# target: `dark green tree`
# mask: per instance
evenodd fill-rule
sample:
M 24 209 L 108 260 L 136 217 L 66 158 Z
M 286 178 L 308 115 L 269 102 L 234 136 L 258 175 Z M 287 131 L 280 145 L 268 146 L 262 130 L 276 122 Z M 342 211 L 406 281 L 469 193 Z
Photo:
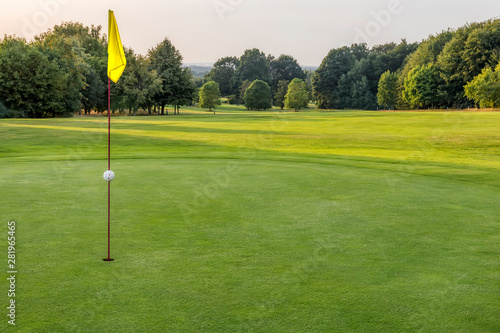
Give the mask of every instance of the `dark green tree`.
M 49 47 L 57 51 L 62 44 L 66 50 L 65 57 L 71 59 L 72 56 L 80 68 L 69 68 L 75 76 L 74 81 L 70 83 L 68 92 L 72 91 L 71 95 L 78 96 L 76 90 L 80 88 L 79 94 L 81 99 L 82 106 L 87 113 L 94 109 L 101 111 L 107 109 L 107 89 L 103 90 L 102 85 L 107 86 L 107 58 L 106 37 L 101 34 L 102 26 L 93 26 L 89 27 L 77 22 L 63 22 L 52 29 L 35 37 L 36 42 Z M 65 44 L 72 43 L 72 48 L 71 53 Z M 78 104 L 73 100 L 69 99 L 70 103 L 76 107 Z M 84 75 L 83 86 L 78 78 Z
M 339 81 L 337 90 L 338 100 L 338 108 L 349 109 L 347 108 L 356 109 L 376 109 L 376 95 L 373 88 L 371 82 L 374 78 L 368 79 L 369 74 L 373 69 L 372 63 L 370 57 L 367 58 L 363 58 L 359 60 L 355 60 L 351 68 L 347 74 L 342 75 Z
M 285 106 L 285 99 L 288 89 L 289 81 L 287 80 L 281 80 L 280 82 L 279 80 L 277 91 L 274 97 L 275 99 L 275 105 L 280 107 L 283 110 Z
M 82 93 L 82 104 L 85 114 L 89 114 L 93 109 L 98 110 L 102 110 L 103 105 L 104 101 L 104 97 L 107 92 L 107 87 L 97 72 L 94 68 L 90 68 L 86 76 L 86 85 Z
M 207 81 L 214 81 L 220 84 L 219 85 L 222 96 L 227 96 L 231 95 L 235 93 L 238 87 L 234 87 L 234 78 L 236 70 L 239 64 L 238 58 L 234 57 L 225 57 L 218 60 L 214 65 L 214 66 L 209 73 L 204 76 Z
M 490 66 L 494 68 L 498 62 L 498 58 L 500 46 L 500 20 L 469 24 L 457 30 L 449 43 L 447 43 L 439 57 L 437 64 L 444 82 L 440 89 L 440 93 L 446 106 L 463 107 L 467 107 L 469 101 L 464 94 L 464 86 L 476 76 L 480 74 L 483 68 Z
M 296 59 L 289 55 L 282 55 L 276 59 L 272 59 L 270 62 L 270 66 L 271 88 L 275 94 L 278 90 L 279 82 L 285 80 L 289 82 L 296 78 L 298 78 L 302 80 L 306 80 L 306 76 L 300 65 L 298 63 Z
M 179 83 L 174 87 L 173 96 L 174 96 L 171 103 L 174 107 L 174 114 L 180 114 L 180 106 L 187 105 L 191 105 L 196 94 L 197 90 L 191 70 L 188 68 L 182 68 L 179 78 Z
M 342 76 L 348 73 L 355 61 L 365 58 L 369 52 L 365 44 L 355 44 L 350 47 L 344 47 L 337 49 L 331 50 L 318 69 L 313 75 L 312 79 L 313 97 L 316 100 L 318 108 L 322 109 L 331 108 L 338 108 L 342 106 L 341 96 L 338 90 L 339 82 Z
M 247 80 L 251 82 L 257 79 L 265 81 L 266 83 L 270 83 L 270 65 L 268 59 L 265 54 L 257 49 L 255 48 L 250 50 L 246 50 L 240 59 L 239 64 L 237 68 L 235 73 L 237 82 L 237 86 L 241 86 L 241 83 Z
M 182 57 L 178 50 L 173 45 L 169 39 L 165 38 L 163 41 L 148 51 L 148 57 L 150 61 L 150 69 L 155 70 L 162 83 L 162 89 L 153 98 L 155 105 L 161 110 L 161 114 L 164 114 L 165 106 L 168 104 L 172 104 L 176 99 L 176 92 L 180 90 L 180 85 L 187 83 L 182 80 Z
M 135 116 L 140 108 L 151 110 L 153 103 L 153 98 L 162 90 L 162 82 L 159 78 L 155 70 L 150 70 L 150 63 L 148 59 L 140 55 L 138 56 L 132 56 L 127 57 L 127 64 L 128 70 L 125 72 L 117 83 L 121 88 L 123 92 L 124 102 L 127 107 L 133 114 Z
M 89 71 L 89 67 L 85 60 L 86 54 L 80 46 L 80 41 L 76 38 L 71 38 L 67 37 L 63 34 L 47 33 L 36 39 L 33 45 L 39 48 L 42 52 L 46 54 L 49 59 L 57 62 L 63 71 L 68 74 L 65 84 L 66 88 L 64 102 L 64 108 L 71 113 L 79 112 L 82 109 L 83 91 L 87 84 L 86 76 Z
M 239 88 L 238 101 L 237 105 L 241 104 L 244 104 L 244 96 L 246 91 L 251 84 L 252 82 L 248 80 L 246 80 L 242 82 Z
M 49 50 L 40 45 L 27 45 L 25 40 L 6 36 L 0 44 L 0 99 L 8 109 L 23 113 L 27 116 L 35 118 L 50 117 L 61 115 L 66 115 L 72 110 L 68 110 L 65 100 L 68 96 L 68 77 L 67 68 L 60 66 L 65 61 Z

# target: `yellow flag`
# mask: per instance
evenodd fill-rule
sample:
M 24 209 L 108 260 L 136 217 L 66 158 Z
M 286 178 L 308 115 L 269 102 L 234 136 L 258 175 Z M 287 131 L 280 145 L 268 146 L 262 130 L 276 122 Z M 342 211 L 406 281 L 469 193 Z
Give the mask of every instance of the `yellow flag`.
M 108 31 L 108 76 L 113 82 L 117 82 L 121 76 L 125 68 L 126 64 L 126 60 L 115 17 L 113 11 L 109 10 Z

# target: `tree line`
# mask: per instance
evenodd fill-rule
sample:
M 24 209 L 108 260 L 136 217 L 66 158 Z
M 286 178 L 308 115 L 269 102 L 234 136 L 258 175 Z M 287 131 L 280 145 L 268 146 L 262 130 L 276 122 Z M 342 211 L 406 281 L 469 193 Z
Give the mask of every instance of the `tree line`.
M 388 43 L 370 48 L 365 44 L 355 44 L 331 50 L 323 60 L 319 68 L 312 73 L 302 70 L 293 56 L 283 55 L 278 58 L 267 56 L 257 49 L 247 50 L 240 58 L 232 57 L 221 58 L 216 62 L 212 71 L 205 76 L 206 81 L 213 80 L 219 84 L 222 95 L 227 96 L 232 103 L 244 104 L 245 91 L 255 79 L 266 82 L 270 87 L 273 105 L 283 108 L 290 82 L 295 79 L 304 80 L 311 95 L 310 99 L 321 109 L 350 109 L 373 110 L 380 108 L 397 109 L 439 108 L 500 107 L 500 23 L 499 19 L 476 23 L 471 23 L 454 30 L 450 29 L 429 37 L 420 43 L 409 43 L 404 39 L 399 43 Z
M 178 113 L 181 106 L 195 104 L 213 111 L 220 103 L 220 97 L 225 96 L 229 104 L 242 104 L 253 110 L 269 109 L 273 106 L 297 110 L 305 108 L 312 99 L 320 109 L 376 109 L 380 107 L 392 109 L 489 107 L 500 107 L 500 20 L 490 20 L 485 22 L 468 24 L 455 30 L 450 29 L 429 37 L 420 43 L 389 43 L 368 48 L 367 44 L 355 44 L 331 50 L 316 71 L 305 71 L 291 55 L 271 56 L 255 48 L 247 50 L 240 57 L 230 56 L 219 59 L 205 78 L 194 78 L 190 70 L 182 66 L 182 56 L 167 38 L 149 50 L 145 56 L 137 54 L 130 48 L 125 48 L 127 68 L 118 83 L 112 85 L 112 110 L 134 114 L 141 108 L 151 113 L 168 114 L 167 105 L 172 106 L 174 113 Z M 101 112 L 107 110 L 107 39 L 100 26 L 87 27 L 80 23 L 69 22 L 58 25 L 28 42 L 20 37 L 6 36 L 0 41 L 0 117 L 54 117 L 94 111 Z
M 500 60 L 500 20 L 491 20 L 479 23 L 472 23 L 455 30 L 448 30 L 432 36 L 422 42 L 414 52 L 410 54 L 398 70 L 389 70 L 382 75 L 379 81 L 378 100 L 379 104 L 386 107 L 404 109 L 431 108 L 466 108 L 474 106 L 481 107 L 500 107 L 500 78 L 498 64 Z
M 80 23 L 67 22 L 56 26 L 47 32 L 35 37 L 33 41 L 28 43 L 25 39 L 13 36 L 5 36 L 0 42 L 0 117 L 30 117 L 34 118 L 64 116 L 79 113 L 89 113 L 93 110 L 100 112 L 106 111 L 108 106 L 107 51 L 107 39 L 100 26 L 87 27 Z M 136 54 L 132 48 L 125 47 L 127 67 L 117 84 L 111 84 L 112 111 L 127 112 L 135 115 L 139 109 L 147 110 L 150 114 L 154 111 L 164 115 L 166 105 L 172 105 L 175 114 L 182 105 L 191 105 L 196 91 L 196 86 L 189 68 L 182 68 L 182 56 L 167 38 L 149 50 L 146 56 Z

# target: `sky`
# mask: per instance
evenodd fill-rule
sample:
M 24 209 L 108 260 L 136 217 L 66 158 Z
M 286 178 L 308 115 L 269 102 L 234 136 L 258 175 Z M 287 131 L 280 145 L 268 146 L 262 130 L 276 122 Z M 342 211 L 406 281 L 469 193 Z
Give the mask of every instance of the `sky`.
M 449 28 L 457 28 L 469 22 L 483 21 L 500 16 L 500 2 L 496 0 L 355 0 L 346 1 L 326 0 L 115 0 L 0 0 L 0 35 L 18 35 L 30 40 L 37 35 L 64 21 L 80 22 L 86 25 L 101 25 L 107 33 L 108 8 L 113 10 L 117 19 L 122 41 L 126 46 L 134 49 L 136 53 L 144 54 L 167 36 L 181 53 L 185 63 L 212 63 L 220 58 L 228 56 L 241 56 L 246 49 L 257 48 L 266 53 L 277 57 L 282 54 L 293 55 L 302 66 L 318 66 L 331 49 L 362 42 L 372 46 L 389 42 L 398 42 L 405 37 L 408 42 L 419 41 Z

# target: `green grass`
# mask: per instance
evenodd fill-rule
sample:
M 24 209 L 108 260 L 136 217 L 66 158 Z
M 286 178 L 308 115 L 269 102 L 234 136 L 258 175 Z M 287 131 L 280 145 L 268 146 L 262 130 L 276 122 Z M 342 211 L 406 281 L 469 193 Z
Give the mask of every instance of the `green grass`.
M 0 189 L 1 215 L 5 239 L 9 219 L 17 222 L 17 332 L 496 332 L 500 331 L 500 144 L 500 113 L 410 112 L 250 112 L 226 105 L 214 115 L 194 109 L 182 110 L 180 116 L 136 117 L 115 117 L 112 121 L 112 170 L 117 174 L 112 189 L 112 264 L 101 261 L 107 254 L 106 184 L 101 177 L 107 166 L 106 118 L 85 118 L 0 121 Z M 2 331 L 14 331 L 5 318 L 8 285 L 2 282 Z

